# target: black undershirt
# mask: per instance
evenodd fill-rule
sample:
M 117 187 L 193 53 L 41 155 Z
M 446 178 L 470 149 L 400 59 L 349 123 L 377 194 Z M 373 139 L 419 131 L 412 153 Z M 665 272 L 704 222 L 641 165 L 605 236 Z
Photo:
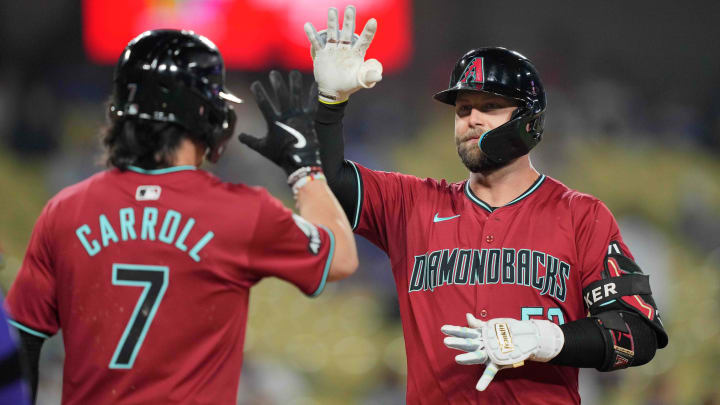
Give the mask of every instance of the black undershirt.
M 31 387 L 33 403 L 35 402 L 37 392 L 39 373 L 39 361 L 41 349 L 45 339 L 30 334 L 17 328 L 21 343 L 21 353 L 23 360 L 25 372 Z
M 324 171 L 328 184 L 343 208 L 351 223 L 354 218 L 358 196 L 357 181 L 353 167 L 344 158 L 344 145 L 342 120 L 347 102 L 339 104 L 329 105 L 320 102 L 316 116 L 316 129 L 320 146 L 320 155 Z

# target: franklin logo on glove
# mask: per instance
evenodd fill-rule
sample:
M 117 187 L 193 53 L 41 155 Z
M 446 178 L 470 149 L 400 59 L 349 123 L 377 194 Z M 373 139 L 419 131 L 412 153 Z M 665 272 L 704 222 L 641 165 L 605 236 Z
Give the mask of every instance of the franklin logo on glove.
M 510 352 L 515 349 L 512 343 L 512 338 L 510 334 L 508 325 L 505 323 L 500 323 L 495 325 L 495 329 L 498 340 L 500 347 L 500 352 L 504 353 Z

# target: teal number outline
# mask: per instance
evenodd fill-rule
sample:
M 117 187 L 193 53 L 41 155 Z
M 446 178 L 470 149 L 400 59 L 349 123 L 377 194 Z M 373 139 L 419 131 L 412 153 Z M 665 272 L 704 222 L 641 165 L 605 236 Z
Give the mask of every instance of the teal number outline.
M 544 307 L 521 307 L 521 320 L 530 320 L 532 316 L 543 316 L 544 312 Z M 565 323 L 563 314 L 561 309 L 557 307 L 548 308 L 547 315 L 547 319 L 552 322 L 554 317 L 558 319 L 557 325 L 562 325 Z
M 169 282 L 169 268 L 165 266 L 158 266 L 114 263 L 112 269 L 112 284 L 122 286 L 143 287 L 143 291 L 128 322 L 123 334 L 117 346 L 109 366 L 110 369 L 131 369 L 150 326 L 167 289 Z M 117 279 L 117 274 L 120 269 L 125 270 L 144 272 L 149 271 L 163 273 L 163 282 L 159 290 L 155 301 L 150 303 L 151 308 L 148 315 L 137 342 L 135 342 L 130 359 L 126 364 L 117 362 L 119 356 L 127 342 L 127 338 L 133 326 L 137 322 L 141 312 L 140 310 L 147 298 L 148 293 L 153 286 L 152 281 L 127 279 L 121 280 Z
M 553 321 L 553 317 L 556 317 L 558 320 L 557 324 L 559 325 L 563 325 L 565 323 L 563 314 L 560 308 L 556 307 L 552 307 L 554 308 L 549 308 L 547 314 L 548 320 L 552 322 Z
M 521 320 L 531 320 L 530 316 L 542 316 L 544 312 L 544 308 L 542 307 L 522 307 L 521 310 Z

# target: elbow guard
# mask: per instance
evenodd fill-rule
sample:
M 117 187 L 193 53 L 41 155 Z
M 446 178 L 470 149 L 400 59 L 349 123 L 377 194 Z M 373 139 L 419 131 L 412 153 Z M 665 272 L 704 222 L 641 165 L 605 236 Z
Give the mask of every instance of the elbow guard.
M 648 324 L 637 315 L 626 311 L 608 311 L 595 316 L 601 328 L 606 350 L 602 366 L 596 368 L 600 371 L 611 371 L 645 364 L 652 360 L 658 347 L 657 335 Z
M 599 320 L 607 348 L 605 362 L 599 370 L 608 371 L 644 364 L 651 360 L 657 348 L 664 348 L 668 343 L 668 337 L 661 320 L 650 289 L 649 279 L 631 259 L 623 254 L 619 244 L 613 241 L 610 245 L 601 280 L 592 283 L 583 289 L 583 295 L 591 316 Z

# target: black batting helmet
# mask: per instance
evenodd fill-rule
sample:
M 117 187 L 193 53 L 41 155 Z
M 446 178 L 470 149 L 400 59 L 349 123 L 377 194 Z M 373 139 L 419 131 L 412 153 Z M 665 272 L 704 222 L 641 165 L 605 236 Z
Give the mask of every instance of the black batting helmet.
M 538 72 L 529 60 L 517 52 L 499 47 L 490 47 L 471 50 L 458 60 L 451 75 L 449 88 L 434 95 L 435 99 L 444 103 L 454 105 L 459 91 L 474 91 L 485 92 L 514 99 L 520 104 L 508 122 L 483 134 L 479 140 L 479 146 L 489 159 L 499 163 L 509 161 L 527 153 L 540 142 L 544 127 L 544 114 L 546 107 L 546 96 Z
M 225 71 L 222 57 L 217 48 L 210 40 L 191 31 L 169 30 L 151 30 L 143 33 L 131 40 L 121 55 L 115 71 L 113 92 L 110 113 L 112 119 L 128 119 L 175 123 L 194 135 L 200 136 L 207 145 L 207 158 L 214 163 L 221 156 L 226 141 L 233 135 L 236 115 L 228 101 L 238 103 L 243 101 L 224 89 Z

